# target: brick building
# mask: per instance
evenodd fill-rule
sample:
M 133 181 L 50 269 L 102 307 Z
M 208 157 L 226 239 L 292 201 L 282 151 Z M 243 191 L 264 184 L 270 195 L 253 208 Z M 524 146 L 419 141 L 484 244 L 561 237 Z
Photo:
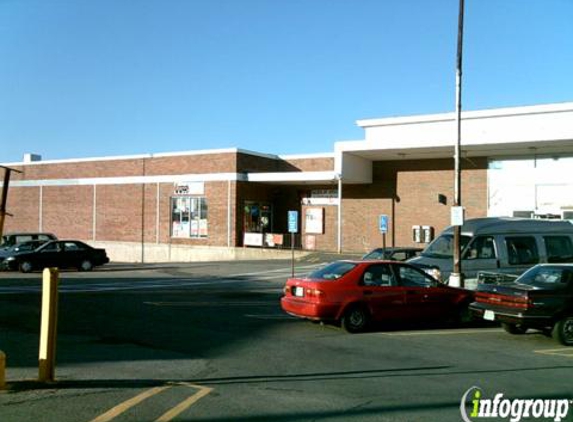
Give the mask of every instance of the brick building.
M 282 247 L 290 246 L 287 217 L 288 210 L 299 211 L 299 233 L 295 238 L 297 247 L 307 250 L 364 252 L 383 243 L 377 221 L 381 214 L 389 217 L 388 245 L 404 246 L 416 244 L 412 227 L 425 226 L 437 233 L 449 224 L 453 193 L 453 142 L 455 131 L 453 114 L 432 115 L 366 120 L 357 122 L 365 131 L 365 140 L 334 143 L 334 153 L 279 156 L 234 149 L 68 160 L 43 161 L 36 156 L 26 155 L 24 162 L 3 164 L 22 172 L 12 174 L 5 231 L 51 231 L 61 238 L 75 238 L 106 247 L 113 259 L 131 261 L 170 261 L 228 258 L 257 254 L 265 247 L 265 256 Z M 462 202 L 468 218 L 491 215 L 523 215 L 573 218 L 573 126 L 573 102 L 540 106 L 467 112 L 462 115 Z

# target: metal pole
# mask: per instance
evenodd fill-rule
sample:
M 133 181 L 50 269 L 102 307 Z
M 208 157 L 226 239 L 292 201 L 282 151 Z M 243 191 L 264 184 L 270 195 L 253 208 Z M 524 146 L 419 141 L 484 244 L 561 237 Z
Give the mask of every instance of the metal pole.
M 6 214 L 6 210 L 7 198 L 8 193 L 11 169 L 7 168 L 4 168 L 4 178 L 3 182 L 1 198 L 0 203 L 0 240 L 4 232 L 3 231 L 4 223 Z
M 337 231 L 337 242 L 338 244 L 337 249 L 339 254 L 343 253 L 342 252 L 342 175 L 338 175 L 338 195 L 337 218 L 338 224 Z
M 291 255 L 292 253 L 291 260 L 291 277 L 294 278 L 295 272 L 295 255 L 294 251 L 295 241 L 295 233 L 291 232 Z
M 464 0 L 460 0 L 459 5 L 458 31 L 457 42 L 456 79 L 456 118 L 457 134 L 454 157 L 455 163 L 454 192 L 454 207 L 461 207 L 461 172 L 460 165 L 461 133 L 462 88 L 462 64 L 463 42 L 464 12 Z M 463 277 L 462 277 L 460 241 L 461 235 L 461 226 L 457 225 L 454 228 L 453 273 L 459 277 L 460 281 L 460 287 L 464 287 Z

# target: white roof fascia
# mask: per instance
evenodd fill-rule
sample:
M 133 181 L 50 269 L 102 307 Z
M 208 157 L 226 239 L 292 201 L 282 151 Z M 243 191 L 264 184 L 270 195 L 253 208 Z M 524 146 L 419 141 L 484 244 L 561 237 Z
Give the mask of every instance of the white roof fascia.
M 337 174 L 333 171 L 318 171 L 314 172 L 298 172 L 256 173 L 247 173 L 247 181 L 252 182 L 323 182 L 328 182 L 337 180 Z
M 325 158 L 335 158 L 335 153 L 331 152 L 327 152 L 329 153 L 320 153 L 298 154 L 280 155 L 277 157 L 283 160 L 316 159 Z
M 573 102 L 564 102 L 562 103 L 528 106 L 515 107 L 491 109 L 472 111 L 462 111 L 462 120 L 480 119 L 495 117 L 505 117 L 538 114 L 553 113 L 573 111 Z M 447 113 L 407 116 L 367 119 L 356 120 L 357 125 L 363 128 L 375 126 L 383 126 L 438 122 L 455 120 L 455 112 L 447 112 Z
M 194 174 L 172 175 L 142 176 L 118 177 L 63 179 L 22 180 L 14 180 L 10 182 L 10 187 L 27 187 L 50 186 L 61 186 L 104 185 L 115 185 L 138 184 L 188 182 L 202 182 L 225 181 L 244 181 L 247 179 L 245 175 L 240 173 L 215 173 L 213 174 Z

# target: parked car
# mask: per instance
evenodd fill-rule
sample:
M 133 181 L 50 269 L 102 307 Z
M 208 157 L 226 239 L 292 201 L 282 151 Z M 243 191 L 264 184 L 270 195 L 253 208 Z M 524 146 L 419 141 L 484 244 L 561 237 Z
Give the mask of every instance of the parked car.
M 477 286 L 477 273 L 481 271 L 492 271 L 518 275 L 539 263 L 573 262 L 573 224 L 568 221 L 559 220 L 555 221 L 519 218 L 479 218 L 467 220 L 461 228 L 462 270 L 466 280 L 466 286 Z M 419 256 L 407 262 L 422 268 L 439 268 L 439 279 L 446 281 L 452 271 L 453 263 L 453 227 L 449 227 L 440 234 Z
M 510 284 L 480 284 L 475 294 L 475 301 L 470 306 L 471 312 L 480 318 L 491 321 L 499 321 L 507 332 L 511 334 L 524 334 L 529 328 L 533 328 L 545 330 L 550 329 L 554 338 L 563 345 L 573 346 L 573 264 L 540 264 L 530 269 Z
M 47 241 L 41 240 L 32 240 L 19 243 L 7 248 L 0 249 L 0 264 L 8 257 L 32 251 L 43 245 Z
M 466 313 L 468 304 L 473 300 L 472 293 L 466 290 L 445 286 L 421 270 L 408 264 L 395 261 L 372 261 L 336 261 L 312 273 L 306 278 L 292 278 L 287 280 L 281 302 L 282 309 L 289 314 L 302 318 L 318 321 L 339 322 L 345 330 L 352 333 L 364 330 L 370 322 L 420 320 L 449 320 L 460 317 Z
M 41 270 L 46 267 L 71 268 L 76 268 L 81 271 L 90 271 L 96 266 L 102 265 L 109 262 L 105 249 L 94 248 L 80 241 L 74 240 L 60 240 L 48 242 L 34 250 L 13 255 L 6 258 L 2 263 L 2 268 L 9 270 L 19 270 L 22 272 L 30 272 L 34 270 Z
M 418 256 L 424 248 L 410 247 L 387 247 L 385 248 L 377 248 L 362 257 L 363 260 L 376 260 L 374 259 L 382 260 L 405 261 L 408 259 Z
M 2 236 L 2 240 L 0 244 L 0 249 L 7 249 L 13 246 L 23 242 L 34 240 L 40 240 L 45 242 L 52 240 L 57 240 L 57 238 L 54 234 L 50 233 L 34 232 L 16 232 L 12 233 L 8 233 Z

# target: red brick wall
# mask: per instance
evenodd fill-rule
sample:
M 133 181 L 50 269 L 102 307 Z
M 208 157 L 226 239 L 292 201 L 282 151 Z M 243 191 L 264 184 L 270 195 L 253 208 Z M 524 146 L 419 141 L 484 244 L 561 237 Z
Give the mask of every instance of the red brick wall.
M 10 187 L 9 189 L 6 208 L 7 212 L 12 215 L 6 216 L 5 220 L 4 233 L 18 231 L 38 231 L 40 227 L 39 218 L 40 187 Z
M 453 160 L 421 160 L 417 161 L 374 162 L 373 175 L 374 181 L 373 185 L 343 185 L 343 251 L 363 252 L 382 245 L 382 236 L 378 230 L 378 215 L 387 214 L 391 220 L 387 236 L 387 245 L 403 246 L 416 245 L 412 240 L 412 225 L 428 225 L 434 227 L 436 235 L 450 224 L 450 208 L 453 203 Z M 462 203 L 466 210 L 466 218 L 482 217 L 487 215 L 487 159 L 472 159 L 472 163 L 465 161 L 462 173 Z M 438 194 L 446 195 L 448 200 L 447 206 L 438 203 Z
M 130 160 L 116 160 L 52 163 L 24 165 L 18 168 L 23 173 L 14 173 L 13 180 L 31 180 L 54 179 L 69 179 L 99 177 L 121 177 L 138 176 L 142 174 L 143 166 L 143 159 L 132 159 Z
M 38 163 L 13 167 L 23 172 L 12 174 L 12 180 L 72 179 L 79 178 L 110 177 L 123 177 L 149 175 L 194 174 L 235 172 L 237 168 L 237 156 L 233 153 L 218 154 L 182 155 L 161 157 L 90 161 L 63 162 L 49 163 Z
M 141 242 L 142 238 L 142 229 L 144 226 L 144 220 L 142 219 L 144 202 L 142 201 L 143 185 L 101 185 L 97 186 L 96 239 L 99 241 L 118 241 Z
M 52 232 L 62 239 L 70 238 L 91 240 L 93 235 L 93 186 L 45 186 L 43 189 L 43 206 L 42 211 L 43 231 Z
M 290 159 L 284 161 L 285 162 L 301 171 L 334 171 L 334 158 L 324 157 L 319 158 Z
M 145 169 L 146 175 L 192 174 L 217 173 L 237 172 L 237 161 L 236 154 L 232 153 L 225 153 L 223 154 L 212 154 L 190 155 L 178 156 L 156 157 L 146 160 Z
M 382 237 L 378 230 L 378 216 L 385 213 L 391 218 L 386 244 L 400 246 L 414 245 L 411 238 L 412 225 L 429 225 L 434 227 L 437 235 L 450 222 L 450 207 L 453 201 L 453 159 L 412 161 L 376 162 L 373 167 L 373 183 L 369 185 L 343 185 L 343 252 L 364 252 L 382 244 Z M 243 154 L 217 154 L 219 155 L 163 157 L 146 161 L 144 169 L 143 160 L 68 163 L 24 166 L 24 175 L 15 174 L 14 180 L 25 179 L 73 178 L 103 176 L 120 176 L 181 173 L 234 172 L 237 168 L 261 171 L 274 171 L 285 163 L 271 159 Z M 97 225 L 96 240 L 106 241 L 156 242 L 157 183 L 145 185 L 97 185 Z M 93 186 L 47 186 L 43 188 L 44 201 L 42 215 L 44 231 L 54 231 L 59 236 L 90 240 L 93 236 Z M 303 219 L 305 207 L 301 207 L 301 199 L 308 191 L 322 187 L 274 185 L 258 183 L 231 182 L 232 214 L 232 245 L 242 245 L 244 201 L 248 200 L 273 203 L 274 207 L 274 232 L 287 233 L 286 211 L 293 209 L 301 211 L 300 229 L 304 235 Z M 205 239 L 171 239 L 171 208 L 170 202 L 174 189 L 173 183 L 161 183 L 160 190 L 159 241 L 195 245 L 227 246 L 227 220 L 228 182 L 205 182 L 205 193 L 209 209 L 209 237 Z M 473 159 L 463 162 L 462 199 L 467 218 L 487 215 L 487 159 Z M 10 187 L 7 211 L 15 215 L 6 219 L 5 231 L 26 230 L 35 231 L 39 229 L 39 187 Z M 337 206 L 325 206 L 325 233 L 315 237 L 315 249 L 335 251 L 337 247 Z M 328 161 L 323 159 L 292 160 L 287 166 L 299 166 L 307 170 L 323 170 Z M 438 193 L 448 197 L 447 207 L 438 203 Z

